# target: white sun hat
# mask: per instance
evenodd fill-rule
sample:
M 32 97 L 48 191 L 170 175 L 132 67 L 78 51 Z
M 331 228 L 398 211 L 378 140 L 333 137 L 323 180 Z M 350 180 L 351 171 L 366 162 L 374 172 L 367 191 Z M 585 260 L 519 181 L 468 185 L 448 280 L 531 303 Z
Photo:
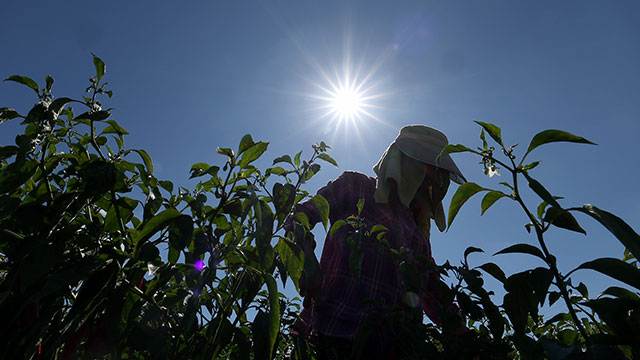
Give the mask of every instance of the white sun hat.
M 424 164 L 447 170 L 450 179 L 459 184 L 467 182 L 449 155 L 436 159 L 448 142 L 446 136 L 438 130 L 422 125 L 410 125 L 402 128 L 397 138 L 387 149 L 373 169 L 377 176 L 376 189 L 374 196 L 377 203 L 388 203 L 390 195 L 391 188 L 388 180 L 393 179 L 397 185 L 398 198 L 405 206 L 409 207 L 425 177 Z M 427 218 L 433 218 L 439 230 L 443 231 L 446 227 L 445 217 L 441 201 L 436 204 L 431 204 L 429 199 L 417 199 L 429 208 Z M 428 226 L 424 229 L 428 232 Z
M 448 140 L 444 133 L 436 129 L 423 125 L 409 125 L 402 128 L 398 136 L 394 142 L 400 151 L 404 154 L 418 161 L 449 171 L 451 180 L 459 184 L 464 184 L 466 180 L 452 159 L 449 154 L 437 159 L 443 148 L 448 145 Z

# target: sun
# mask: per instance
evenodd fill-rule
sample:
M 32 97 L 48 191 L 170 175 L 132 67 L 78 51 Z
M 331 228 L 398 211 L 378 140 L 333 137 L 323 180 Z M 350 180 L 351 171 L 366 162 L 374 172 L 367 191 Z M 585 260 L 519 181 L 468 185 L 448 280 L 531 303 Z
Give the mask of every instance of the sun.
M 353 74 L 347 69 L 343 69 L 342 74 L 337 74 L 333 78 L 323 72 L 324 84 L 320 84 L 316 83 L 316 88 L 321 92 L 313 97 L 319 101 L 318 108 L 323 110 L 322 119 L 326 119 L 335 126 L 346 123 L 355 125 L 363 120 L 375 118 L 372 110 L 377 107 L 375 100 L 381 96 L 369 82 L 371 76 L 358 76 L 358 73 Z
M 358 91 L 354 84 L 350 84 L 346 86 L 342 86 L 331 93 L 331 99 L 329 103 L 331 111 L 339 120 L 353 120 L 362 116 L 366 105 L 363 94 Z

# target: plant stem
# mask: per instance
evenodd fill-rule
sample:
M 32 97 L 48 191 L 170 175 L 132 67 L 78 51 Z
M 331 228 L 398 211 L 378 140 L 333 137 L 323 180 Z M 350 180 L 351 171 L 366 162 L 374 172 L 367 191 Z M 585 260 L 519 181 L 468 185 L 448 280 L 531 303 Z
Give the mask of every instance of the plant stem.
M 512 158 L 511 160 L 513 165 L 514 171 L 511 171 L 513 179 L 514 191 L 515 200 L 518 202 L 535 228 L 538 242 L 543 252 L 545 261 L 552 272 L 563 299 L 576 326 L 588 345 L 590 344 L 590 340 L 586 331 L 579 319 L 571 301 L 563 279 L 556 265 L 555 258 L 550 253 L 544 241 L 542 225 L 540 224 L 529 210 L 524 203 L 519 193 L 518 182 L 518 170 Z

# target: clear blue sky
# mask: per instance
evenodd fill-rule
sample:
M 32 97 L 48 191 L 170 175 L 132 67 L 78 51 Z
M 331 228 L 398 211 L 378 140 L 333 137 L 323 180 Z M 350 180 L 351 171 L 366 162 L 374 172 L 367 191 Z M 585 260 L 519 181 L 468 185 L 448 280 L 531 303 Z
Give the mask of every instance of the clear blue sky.
M 309 154 L 311 144 L 323 140 L 333 147 L 331 154 L 340 164 L 339 170 L 329 165 L 308 185 L 312 192 L 345 170 L 356 170 L 371 175 L 373 165 L 404 124 L 425 124 L 445 131 L 451 142 L 477 146 L 479 131 L 473 119 L 500 125 L 506 144 L 520 143 L 520 155 L 535 132 L 551 128 L 566 130 L 592 140 L 600 145 L 551 144 L 537 150 L 530 156 L 543 162 L 532 174 L 569 207 L 591 202 L 622 217 L 638 231 L 640 227 L 640 191 L 637 185 L 640 164 L 636 144 L 640 128 L 640 3 L 633 1 L 255 1 L 114 1 L 110 2 L 62 1 L 2 1 L 0 77 L 22 74 L 42 82 L 46 74 L 55 76 L 54 95 L 80 97 L 93 70 L 90 51 L 101 57 L 107 64 L 107 80 L 116 95 L 104 104 L 115 108 L 113 118 L 131 132 L 127 146 L 147 149 L 153 157 L 159 177 L 188 185 L 188 170 L 194 162 L 220 162 L 216 146 L 235 147 L 245 132 L 270 143 L 268 159 L 303 149 Z M 525 217 L 511 201 L 502 199 L 481 218 L 478 196 L 461 211 L 449 233 L 432 233 L 432 243 L 436 260 L 457 262 L 468 245 L 483 247 L 489 255 L 515 242 L 535 242 L 524 230 Z M 368 117 L 348 126 L 328 123 L 310 95 L 322 93 L 316 85 L 328 86 L 322 72 L 333 78 L 345 61 L 361 68 L 362 74 L 370 74 L 371 94 L 383 96 L 371 102 L 376 120 Z M 622 256 L 622 246 L 589 218 L 579 217 L 589 237 L 556 229 L 548 235 L 549 244 L 564 271 L 597 256 Z M 35 94 L 15 83 L 0 83 L 0 106 L 11 106 L 26 114 Z M 473 156 L 461 154 L 454 157 L 468 180 L 496 189 L 506 176 L 488 179 Z M 526 256 L 477 256 L 471 259 L 476 265 L 492 258 L 510 273 L 540 264 Z M 585 271 L 577 276 L 601 290 L 609 281 Z M 12 143 L 15 125 L 1 125 L 0 144 Z M 539 201 L 531 196 L 532 207 Z

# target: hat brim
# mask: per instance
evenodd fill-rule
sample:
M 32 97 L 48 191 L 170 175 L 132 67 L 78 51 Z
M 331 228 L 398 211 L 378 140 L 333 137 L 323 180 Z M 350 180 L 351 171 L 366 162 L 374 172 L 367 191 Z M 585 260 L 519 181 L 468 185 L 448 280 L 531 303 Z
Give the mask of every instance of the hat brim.
M 443 156 L 438 158 L 443 147 L 439 144 L 430 143 L 409 138 L 399 138 L 394 142 L 398 148 L 403 154 L 416 160 L 449 171 L 451 180 L 459 184 L 463 184 L 467 182 L 449 154 Z

